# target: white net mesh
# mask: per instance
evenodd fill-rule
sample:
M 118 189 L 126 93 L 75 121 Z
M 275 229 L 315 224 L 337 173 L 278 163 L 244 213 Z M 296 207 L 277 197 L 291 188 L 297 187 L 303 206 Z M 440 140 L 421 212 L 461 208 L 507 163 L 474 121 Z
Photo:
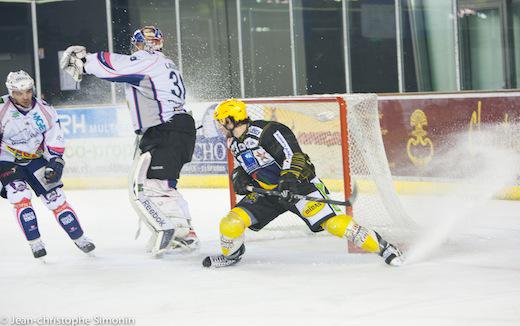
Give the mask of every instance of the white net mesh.
M 350 179 L 358 184 L 358 194 L 353 211 L 354 218 L 362 225 L 376 229 L 393 241 L 403 236 L 405 230 L 410 229 L 413 223 L 403 209 L 394 188 L 382 140 L 377 105 L 377 96 L 372 94 L 344 95 L 338 97 L 313 97 L 246 100 L 248 113 L 252 120 L 264 119 L 278 121 L 290 127 L 295 134 L 304 153 L 308 154 L 315 166 L 318 177 L 322 179 L 332 193 L 332 198 L 344 200 L 344 185 L 349 179 L 344 177 L 340 103 L 344 99 L 347 110 L 348 155 Z M 260 234 L 253 237 L 268 238 L 286 237 L 310 232 L 299 218 L 289 213 L 281 216 L 269 224 Z

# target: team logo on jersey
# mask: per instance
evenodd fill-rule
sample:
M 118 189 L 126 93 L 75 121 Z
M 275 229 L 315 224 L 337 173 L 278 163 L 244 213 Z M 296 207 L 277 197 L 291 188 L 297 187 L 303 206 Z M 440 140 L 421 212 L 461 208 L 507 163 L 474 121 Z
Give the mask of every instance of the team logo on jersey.
M 261 135 L 262 131 L 262 129 L 258 127 L 254 126 L 250 126 L 248 130 L 248 134 L 253 135 L 259 137 Z
M 273 162 L 274 160 L 272 156 L 262 148 L 260 148 L 252 151 L 257 160 L 262 166 L 267 165 Z
M 35 114 L 33 117 L 34 120 L 36 124 L 40 131 L 44 132 L 46 129 L 46 127 L 43 119 L 39 114 Z
M 244 141 L 244 143 L 246 147 L 251 149 L 257 147 L 258 145 L 258 140 L 251 138 L 246 138 Z
M 253 151 L 248 150 L 240 155 L 239 160 L 243 165 L 244 168 L 246 172 L 250 172 L 253 171 L 259 167 L 259 165 L 254 156 L 252 152 Z
M 309 218 L 315 215 L 322 210 L 325 206 L 325 204 L 320 202 L 313 202 L 311 201 L 306 204 L 302 211 L 302 215 L 307 218 Z
M 238 143 L 238 147 L 239 151 L 243 151 L 247 149 L 246 145 L 242 143 Z
M 9 138 L 9 142 L 13 145 L 23 144 L 27 144 L 32 140 L 41 135 L 33 129 L 35 128 L 25 128 L 13 136 Z

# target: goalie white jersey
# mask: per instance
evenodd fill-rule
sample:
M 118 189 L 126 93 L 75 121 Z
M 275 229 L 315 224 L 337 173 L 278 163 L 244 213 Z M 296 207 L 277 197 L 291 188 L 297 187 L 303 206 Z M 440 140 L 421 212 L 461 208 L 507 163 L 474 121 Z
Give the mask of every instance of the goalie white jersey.
M 105 52 L 100 52 L 86 55 L 85 72 L 106 80 L 125 83 L 125 90 L 127 103 L 131 112 L 131 117 L 134 129 L 139 134 L 144 133 L 147 128 L 167 122 L 177 113 L 187 113 L 184 108 L 185 96 L 185 89 L 181 75 L 172 61 L 159 52 L 150 53 L 146 51 L 138 51 L 131 55 L 127 55 Z
M 7 161 L 22 164 L 27 163 L 31 160 L 42 157 L 48 160 L 53 157 L 59 156 L 63 155 L 65 146 L 63 132 L 59 123 L 58 116 L 54 108 L 41 99 L 33 98 L 32 109 L 28 111 L 22 109 L 15 105 L 9 96 L 5 95 L 0 98 L 0 127 L 1 136 L 0 161 Z

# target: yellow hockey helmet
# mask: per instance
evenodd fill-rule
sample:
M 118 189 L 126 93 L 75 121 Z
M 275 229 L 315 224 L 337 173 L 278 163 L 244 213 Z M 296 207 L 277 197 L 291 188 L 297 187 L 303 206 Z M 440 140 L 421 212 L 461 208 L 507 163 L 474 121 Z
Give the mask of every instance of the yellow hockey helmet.
M 235 123 L 248 119 L 246 108 L 246 104 L 240 100 L 234 99 L 230 99 L 222 102 L 215 108 L 214 113 L 214 120 L 220 121 L 218 123 L 225 124 L 225 118 L 232 118 Z

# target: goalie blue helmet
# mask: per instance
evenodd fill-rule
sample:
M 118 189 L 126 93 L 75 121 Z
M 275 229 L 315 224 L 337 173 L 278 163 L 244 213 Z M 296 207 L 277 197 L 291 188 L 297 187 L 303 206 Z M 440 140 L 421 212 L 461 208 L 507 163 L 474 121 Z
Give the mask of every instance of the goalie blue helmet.
M 163 45 L 163 35 L 161 31 L 157 27 L 153 26 L 144 26 L 143 28 L 136 30 L 131 38 L 131 44 L 134 46 L 135 50 L 144 50 L 150 52 L 158 51 L 162 51 Z

